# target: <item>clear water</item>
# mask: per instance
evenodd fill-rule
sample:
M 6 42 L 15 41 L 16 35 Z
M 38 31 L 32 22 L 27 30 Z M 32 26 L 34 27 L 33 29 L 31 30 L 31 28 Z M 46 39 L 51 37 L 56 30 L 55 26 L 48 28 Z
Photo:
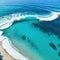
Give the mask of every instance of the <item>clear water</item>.
M 12 48 L 14 46 L 18 52 L 22 53 L 23 55 L 27 57 L 31 60 L 60 60 L 60 17 L 59 17 L 56 19 L 52 21 L 40 21 L 34 17 L 28 17 L 24 19 L 21 19 L 21 21 L 14 21 L 14 23 L 8 28 L 3 30 L 4 33 L 2 34 L 7 37 L 8 37 L 11 43 Z M 6 5 L 4 9 L 1 8 L 0 9 L 2 9 L 2 13 L 1 11 L 0 15 L 3 16 L 11 14 L 18 13 L 16 12 L 23 14 L 21 15 L 28 14 L 26 15 L 31 14 L 37 14 L 43 16 L 41 17 L 46 16 L 48 17 L 51 13 L 52 9 L 52 8 L 47 9 L 43 9 L 43 7 L 39 8 L 38 8 L 35 6 L 33 6 L 37 8 L 35 8 L 26 6 L 16 7 L 15 9 L 15 6 L 7 6 L 6 8 Z M 3 19 L 2 21 L 4 21 Z

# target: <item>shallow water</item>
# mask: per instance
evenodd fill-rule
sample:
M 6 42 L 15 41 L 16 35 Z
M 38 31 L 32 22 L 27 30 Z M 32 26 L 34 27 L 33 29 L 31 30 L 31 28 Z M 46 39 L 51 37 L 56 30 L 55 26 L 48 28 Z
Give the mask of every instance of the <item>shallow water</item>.
M 14 48 L 15 47 L 17 51 L 21 53 L 25 56 L 29 58 L 31 60 L 60 60 L 60 42 L 59 44 L 60 40 L 60 15 L 59 17 L 52 21 L 39 21 L 39 19 L 37 19 L 34 17 L 28 17 L 24 19 L 22 19 L 19 21 L 14 21 L 14 23 L 8 28 L 1 31 L 3 31 L 3 35 L 9 38 L 10 43 L 11 41 L 11 46 Z M 49 10 L 51 9 L 52 11 L 52 8 L 45 10 L 47 9 L 39 8 L 35 7 L 37 8 L 28 7 L 27 5 L 27 7 L 25 6 L 21 7 L 23 6 L 19 7 L 14 8 L 16 7 L 15 6 L 10 6 L 6 7 L 4 9 L 0 8 L 0 9 L 5 10 L 0 13 L 2 17 L 6 15 L 13 14 L 19 12 L 17 13 L 21 13 L 21 15 L 23 15 L 28 14 L 26 15 L 33 14 L 37 14 L 42 16 L 40 17 L 44 17 L 47 16 L 47 17 L 51 15 L 49 14 L 53 13 Z M 11 9 L 10 10 L 10 11 L 7 10 Z M 1 21 L 4 22 L 4 20 Z M 9 20 L 8 18 L 7 20 Z
M 53 25 L 52 27 L 51 25 L 55 23 L 56 19 L 55 21 L 47 22 L 39 22 L 36 18 L 36 20 L 29 21 L 31 20 L 27 21 L 17 22 L 18 23 L 15 22 L 11 27 L 4 30 L 3 29 L 4 33 L 3 35 L 7 36 L 10 40 L 14 47 L 15 46 L 16 47 L 18 51 L 22 53 L 26 56 L 30 58 L 32 60 L 40 60 L 40 57 L 45 60 L 60 60 L 60 55 L 59 57 L 58 52 L 60 52 L 60 47 L 57 46 L 60 44 L 60 42 L 59 44 L 60 39 L 58 38 L 60 35 L 59 27 L 58 26 L 56 30 L 56 27 Z M 51 42 L 52 46 L 50 46 L 50 44 Z M 55 32 L 58 31 L 58 33 Z M 34 54 L 34 58 L 33 56 Z

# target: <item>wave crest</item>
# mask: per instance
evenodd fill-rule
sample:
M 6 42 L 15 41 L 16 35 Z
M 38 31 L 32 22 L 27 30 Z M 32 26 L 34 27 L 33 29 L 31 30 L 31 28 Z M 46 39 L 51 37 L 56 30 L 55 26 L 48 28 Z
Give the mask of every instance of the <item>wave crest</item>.
M 12 25 L 15 20 L 18 20 L 16 21 L 21 20 L 21 18 L 25 19 L 27 17 L 31 17 L 32 16 L 36 18 L 37 20 L 42 21 L 51 21 L 57 19 L 59 17 L 59 13 L 55 12 L 52 12 L 52 15 L 46 17 L 42 17 L 39 15 L 21 15 L 21 13 L 11 14 L 6 16 L 0 17 L 0 30 L 7 28 Z

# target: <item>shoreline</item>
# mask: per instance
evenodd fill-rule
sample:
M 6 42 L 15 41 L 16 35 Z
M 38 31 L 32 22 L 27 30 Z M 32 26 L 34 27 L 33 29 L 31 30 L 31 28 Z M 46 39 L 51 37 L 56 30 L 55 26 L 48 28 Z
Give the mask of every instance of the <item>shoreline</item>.
M 28 60 L 28 59 L 18 52 L 13 48 L 12 47 L 7 39 L 6 39 L 2 42 L 3 44 L 3 48 L 14 58 L 20 60 Z M 7 47 L 6 48 L 6 46 L 7 46 Z
M 18 52 L 13 48 L 12 47 L 9 42 L 8 40 L 9 39 L 2 36 L 0 36 L 1 37 L 0 42 L 2 42 L 2 46 L 4 50 L 6 50 L 9 55 L 15 59 L 20 60 L 30 60 Z
M 9 60 L 7 59 L 12 60 L 17 60 L 15 59 L 7 53 L 7 51 L 3 48 L 2 43 L 0 40 L 0 55 L 2 56 L 2 60 Z

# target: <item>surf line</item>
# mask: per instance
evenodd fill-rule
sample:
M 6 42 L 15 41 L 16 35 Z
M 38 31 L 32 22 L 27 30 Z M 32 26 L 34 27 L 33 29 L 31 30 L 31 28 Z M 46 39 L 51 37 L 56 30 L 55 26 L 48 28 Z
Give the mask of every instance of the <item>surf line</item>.
M 41 21 L 50 21 L 54 20 L 58 18 L 58 14 L 54 12 L 52 12 L 52 15 L 48 17 L 45 18 L 44 16 L 44 18 L 37 16 L 37 20 L 38 19 Z
M 2 42 L 3 48 L 13 57 L 17 60 L 30 60 L 28 58 L 24 56 L 13 48 L 8 40 L 7 36 L 6 39 L 3 41 Z
M 58 18 L 59 14 L 57 12 L 52 12 L 52 15 L 48 17 L 40 17 L 39 15 L 21 15 L 18 12 L 17 14 L 12 14 L 10 16 L 12 15 L 12 17 L 10 17 L 12 19 L 8 20 L 8 18 L 6 18 L 7 19 L 7 21 L 3 23 L 0 24 L 0 30 L 5 29 L 9 27 L 13 24 L 14 21 L 17 20 L 18 21 L 18 20 L 21 20 L 21 18 L 25 19 L 26 17 L 31 17 L 31 16 L 37 18 L 39 21 L 51 21 L 54 20 Z M 8 15 L 7 17 L 9 17 Z M 12 17 L 14 17 L 12 18 Z

